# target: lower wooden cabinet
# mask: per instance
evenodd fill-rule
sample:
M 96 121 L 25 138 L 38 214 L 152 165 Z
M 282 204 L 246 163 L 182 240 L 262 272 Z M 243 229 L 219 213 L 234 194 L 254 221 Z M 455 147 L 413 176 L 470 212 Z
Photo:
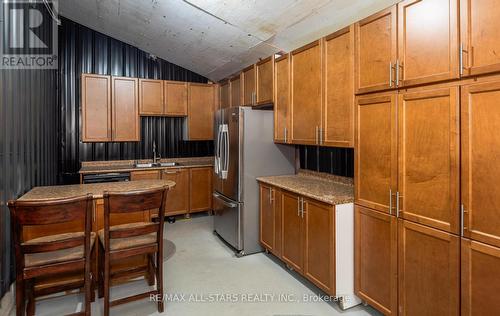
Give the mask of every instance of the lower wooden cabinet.
M 275 255 L 281 258 L 281 220 L 282 216 L 281 201 L 282 199 L 280 190 L 267 185 L 261 184 L 259 189 L 260 193 L 260 223 L 259 238 L 260 242 L 264 247 Z
M 397 315 L 397 221 L 396 217 L 384 213 L 360 206 L 356 205 L 355 208 L 355 292 L 362 299 L 386 315 Z
M 160 171 L 156 170 L 143 170 L 139 171 L 134 171 L 130 173 L 130 180 L 132 181 L 145 180 L 153 180 L 160 179 Z
M 213 168 L 209 167 L 202 167 L 198 168 L 189 168 L 189 202 L 190 200 L 189 211 L 190 213 L 211 210 L 212 208 L 212 178 Z
M 161 178 L 164 179 L 174 181 L 176 184 L 174 188 L 169 190 L 167 197 L 167 202 L 165 210 L 165 216 L 171 216 L 180 214 L 184 214 L 189 212 L 189 169 L 178 168 L 180 169 L 166 169 L 162 171 Z
M 497 296 L 500 292 L 500 248 L 462 238 L 461 245 L 461 315 L 465 316 L 482 315 L 500 315 L 500 301 Z
M 301 199 L 298 195 L 284 191 L 282 194 L 282 252 L 282 260 L 288 265 L 299 273 L 303 273 L 303 232 L 304 228 L 303 221 L 301 217 L 300 206 Z

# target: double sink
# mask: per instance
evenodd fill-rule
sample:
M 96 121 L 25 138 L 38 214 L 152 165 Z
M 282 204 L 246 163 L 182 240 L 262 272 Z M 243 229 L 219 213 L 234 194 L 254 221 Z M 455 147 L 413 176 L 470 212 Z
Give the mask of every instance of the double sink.
M 134 166 L 136 168 L 143 168 L 162 167 L 171 167 L 180 166 L 181 164 L 177 162 L 161 162 L 155 163 L 149 162 L 151 163 L 135 163 Z

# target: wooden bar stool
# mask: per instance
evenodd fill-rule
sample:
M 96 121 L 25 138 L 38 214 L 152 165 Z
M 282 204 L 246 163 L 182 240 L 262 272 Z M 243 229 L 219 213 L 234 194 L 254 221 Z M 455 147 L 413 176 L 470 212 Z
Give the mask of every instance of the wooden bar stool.
M 100 253 L 105 255 L 99 255 L 99 297 L 104 297 L 104 315 L 108 316 L 110 307 L 149 297 L 153 295 L 160 295 L 163 299 L 163 230 L 165 205 L 168 190 L 168 186 L 157 189 L 127 192 L 104 192 L 104 228 L 98 232 L 99 237 Z M 122 279 L 124 274 L 135 273 L 142 270 L 148 277 L 148 284 L 153 286 L 156 275 L 156 290 L 146 292 L 120 299 L 110 301 L 110 286 L 113 279 Z M 139 222 L 110 226 L 110 220 L 111 214 L 145 211 L 152 209 L 159 209 L 159 222 Z M 148 259 L 146 265 L 132 269 L 128 269 L 121 271 L 111 271 L 111 263 L 127 258 L 140 255 L 146 255 Z M 163 312 L 164 308 L 163 301 L 158 300 L 158 312 Z
M 69 290 L 83 289 L 85 294 L 85 310 L 74 315 L 90 315 L 90 304 L 93 297 L 93 293 L 91 265 L 91 253 L 95 239 L 95 233 L 91 233 L 92 223 L 92 195 L 61 199 L 32 201 L 9 201 L 8 205 L 10 209 L 12 222 L 16 264 L 16 316 L 25 315 L 25 298 L 28 297 L 27 315 L 35 315 L 35 297 L 43 296 Z M 56 234 L 25 240 L 24 235 L 24 230 L 34 226 L 38 228 L 46 226 L 48 231 L 56 227 L 63 227 L 71 222 L 71 228 L 74 222 L 81 226 L 81 230 L 64 233 Z M 58 276 L 72 272 L 81 277 L 55 282 L 48 286 L 37 288 L 37 279 L 52 276 Z

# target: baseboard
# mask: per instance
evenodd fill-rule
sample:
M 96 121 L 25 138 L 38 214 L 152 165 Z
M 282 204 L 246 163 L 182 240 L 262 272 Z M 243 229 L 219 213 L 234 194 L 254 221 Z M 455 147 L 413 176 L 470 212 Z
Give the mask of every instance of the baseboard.
M 7 291 L 0 301 L 0 316 L 7 316 L 11 315 L 15 305 L 15 299 L 14 295 L 15 291 L 15 284 L 13 283 L 10 287 L 9 291 Z

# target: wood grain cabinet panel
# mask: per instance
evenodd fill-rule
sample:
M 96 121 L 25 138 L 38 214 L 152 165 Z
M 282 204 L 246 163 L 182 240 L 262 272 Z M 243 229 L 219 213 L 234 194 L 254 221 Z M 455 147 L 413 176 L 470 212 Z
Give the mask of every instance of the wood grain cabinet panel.
M 399 93 L 399 123 L 399 172 L 398 183 L 400 216 L 406 219 L 450 232 L 459 234 L 459 170 L 460 166 L 459 157 L 459 90 L 457 86 L 446 88 L 430 87 Z
M 322 62 L 321 41 L 316 41 L 294 51 L 290 54 L 291 62 L 291 137 L 292 143 L 301 144 L 319 144 L 319 130 L 321 126 L 322 92 Z
M 398 280 L 399 284 L 399 315 L 447 315 L 454 316 L 459 315 L 460 279 L 460 250 L 459 237 L 445 232 L 400 219 L 399 224 L 398 246 L 399 254 L 398 258 L 399 266 Z
M 324 81 L 325 83 L 322 133 L 323 131 L 322 144 L 327 146 L 354 147 L 354 42 L 354 26 L 350 26 L 328 36 L 325 39 L 323 57 L 324 55 Z
M 171 216 L 180 214 L 184 214 L 189 212 L 189 199 L 190 195 L 189 190 L 190 189 L 189 182 L 189 169 L 164 169 L 161 174 L 161 179 L 170 180 L 176 183 L 175 187 L 169 190 L 166 206 L 165 212 L 166 216 Z
M 164 81 L 164 95 L 165 105 L 164 114 L 168 116 L 187 116 L 188 112 L 188 82 Z
M 363 93 L 393 88 L 395 87 L 394 68 L 397 58 L 397 12 L 395 5 L 360 21 L 355 24 L 355 32 L 356 36 L 355 41 L 355 65 L 356 69 L 355 76 L 355 87 L 357 93 Z
M 241 106 L 241 79 L 239 73 L 238 75 L 230 79 L 230 107 L 237 107 Z
M 164 103 L 163 80 L 139 79 L 139 106 L 141 115 L 164 115 Z
M 300 200 L 298 195 L 283 191 L 282 196 L 282 258 L 284 262 L 299 273 L 303 273 L 303 258 L 304 254 L 303 247 L 303 239 L 304 232 L 303 221 L 300 214 Z
M 406 86 L 459 78 L 458 10 L 458 0 L 406 0 L 398 4 L 398 42 L 399 46 L 398 55 L 400 69 L 396 73 L 401 76 L 399 85 Z
M 156 170 L 143 170 L 139 171 L 134 171 L 130 173 L 130 180 L 132 181 L 145 180 L 155 180 L 160 179 L 160 171 Z
M 355 291 L 357 295 L 368 303 L 373 306 L 386 315 L 397 315 L 397 285 L 397 221 L 396 217 L 356 205 L 355 208 Z
M 308 199 L 304 199 L 303 205 L 304 209 L 303 221 L 305 238 L 304 239 L 304 275 L 327 293 L 331 295 L 335 295 L 335 237 L 334 233 L 335 221 L 334 207 L 330 205 L 325 204 Z
M 484 315 L 500 315 L 500 300 L 498 300 L 498 293 L 500 293 L 500 248 L 494 247 L 474 241 L 462 238 L 461 245 L 461 315 L 465 316 Z
M 277 143 L 290 143 L 290 74 L 290 65 L 289 63 L 290 59 L 288 55 L 285 55 L 275 60 L 275 80 L 274 125 L 274 141 Z
M 498 17 L 500 16 L 500 6 L 496 0 L 460 0 L 461 28 L 461 42 L 463 53 L 463 76 L 491 73 L 500 71 L 500 56 L 498 53 L 500 50 L 500 21 Z
M 274 86 L 273 82 L 274 76 L 274 56 L 272 56 L 260 61 L 256 65 L 256 105 L 261 105 L 273 103 L 274 93 Z
M 391 202 L 395 199 L 390 195 L 396 193 L 397 187 L 397 93 L 386 93 L 374 95 L 361 96 L 357 98 L 356 139 L 355 164 L 355 202 L 360 205 L 387 213 L 394 213 L 394 206 L 390 210 Z
M 500 98 L 500 80 L 492 82 L 467 85 L 462 88 L 461 107 L 461 146 L 462 150 L 461 195 L 464 212 L 464 235 L 472 239 L 495 246 L 500 247 L 500 227 L 499 223 L 500 197 L 500 169 L 497 164 L 500 156 L 500 139 L 497 134 L 500 129 L 500 110 L 498 102 Z
M 184 140 L 214 140 L 214 106 L 216 90 L 215 85 L 207 84 L 189 83 L 188 88 L 188 115 L 186 119 L 185 126 Z
M 81 137 L 83 142 L 102 142 L 111 141 L 112 137 L 111 88 L 111 77 L 109 76 L 89 74 L 82 74 L 81 80 L 82 116 L 82 133 Z
M 243 83 L 243 95 L 242 100 L 243 98 L 242 105 L 245 106 L 250 106 L 255 105 L 256 101 L 256 74 L 255 65 L 251 65 L 243 70 L 241 75 Z
M 198 168 L 189 168 L 189 183 L 190 187 L 189 191 L 190 199 L 189 197 L 190 204 L 189 211 L 190 213 L 210 210 L 212 209 L 212 177 L 213 167 L 202 167 Z
M 272 251 L 275 245 L 275 206 L 273 192 L 273 187 L 268 185 L 260 184 L 259 188 L 260 196 L 259 194 L 260 208 L 260 242 L 267 250 Z
M 138 78 L 116 77 L 112 77 L 112 127 L 113 131 L 112 136 L 112 140 L 117 142 L 128 141 L 140 141 L 140 126 L 139 107 L 138 103 L 139 99 L 138 92 Z
M 220 108 L 222 109 L 229 108 L 230 106 L 230 86 L 229 81 L 225 81 L 220 84 Z

